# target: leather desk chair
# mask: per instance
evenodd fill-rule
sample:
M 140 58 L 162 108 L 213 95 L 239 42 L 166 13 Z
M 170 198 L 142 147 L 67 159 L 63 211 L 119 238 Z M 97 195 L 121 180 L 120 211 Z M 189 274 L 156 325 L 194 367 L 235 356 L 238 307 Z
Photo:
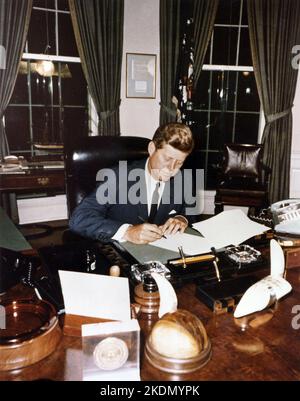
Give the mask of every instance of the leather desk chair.
M 66 189 L 68 212 L 70 217 L 72 212 L 85 196 L 94 190 L 96 186 L 96 175 L 99 170 L 103 168 L 107 168 L 117 164 L 119 160 L 125 160 L 130 161 L 148 157 L 148 147 L 149 139 L 140 137 L 124 136 L 96 136 L 94 137 L 80 138 L 76 143 L 68 147 L 65 152 L 66 184 Z M 77 235 L 68 230 L 64 234 L 63 238 L 64 242 L 81 239 L 83 238 Z
M 225 144 L 224 147 L 223 159 L 221 168 L 221 172 L 217 186 L 215 198 L 215 214 L 222 212 L 225 205 L 245 206 L 249 207 L 249 215 L 258 213 L 260 210 L 269 206 L 268 195 L 268 183 L 269 175 L 271 170 L 262 163 L 262 159 L 263 145 L 233 144 Z

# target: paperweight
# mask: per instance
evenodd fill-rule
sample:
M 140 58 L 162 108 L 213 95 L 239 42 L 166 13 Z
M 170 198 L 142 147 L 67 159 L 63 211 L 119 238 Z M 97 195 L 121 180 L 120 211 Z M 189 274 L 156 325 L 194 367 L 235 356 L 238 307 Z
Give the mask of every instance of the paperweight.
M 193 314 L 185 310 L 178 309 L 176 312 L 166 314 L 154 324 L 153 328 L 146 342 L 145 351 L 146 359 L 155 367 L 165 372 L 179 374 L 190 373 L 204 366 L 211 359 L 211 344 L 203 325 L 199 318 Z

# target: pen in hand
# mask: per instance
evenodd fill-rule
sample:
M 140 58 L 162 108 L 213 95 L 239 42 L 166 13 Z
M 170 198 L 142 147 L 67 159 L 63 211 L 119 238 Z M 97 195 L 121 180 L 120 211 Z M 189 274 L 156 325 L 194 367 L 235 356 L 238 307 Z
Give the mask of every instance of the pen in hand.
M 138 217 L 138 218 L 141 222 L 146 223 L 148 223 L 147 220 L 146 221 L 143 217 L 139 216 Z M 167 238 L 163 233 L 162 238 L 168 239 Z

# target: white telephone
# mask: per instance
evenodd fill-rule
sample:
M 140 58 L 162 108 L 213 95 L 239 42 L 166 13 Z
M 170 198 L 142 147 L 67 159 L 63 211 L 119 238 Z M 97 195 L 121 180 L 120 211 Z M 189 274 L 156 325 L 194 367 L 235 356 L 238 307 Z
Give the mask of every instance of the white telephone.
M 288 200 L 283 200 L 275 203 L 271 205 L 271 211 L 273 216 L 274 222 L 275 227 L 274 228 L 277 233 L 280 233 L 296 235 L 300 235 L 300 199 L 286 199 Z

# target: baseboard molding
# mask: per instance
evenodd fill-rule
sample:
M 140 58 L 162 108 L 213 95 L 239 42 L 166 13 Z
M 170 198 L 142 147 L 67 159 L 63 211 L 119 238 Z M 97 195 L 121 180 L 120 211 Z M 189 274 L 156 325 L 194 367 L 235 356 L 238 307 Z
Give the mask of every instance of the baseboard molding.
M 19 224 L 28 224 L 35 223 L 58 220 L 63 220 L 68 219 L 68 215 L 66 199 L 66 195 L 56 195 L 58 196 L 47 197 L 43 197 L 23 199 L 18 199 L 17 203 L 19 218 Z

